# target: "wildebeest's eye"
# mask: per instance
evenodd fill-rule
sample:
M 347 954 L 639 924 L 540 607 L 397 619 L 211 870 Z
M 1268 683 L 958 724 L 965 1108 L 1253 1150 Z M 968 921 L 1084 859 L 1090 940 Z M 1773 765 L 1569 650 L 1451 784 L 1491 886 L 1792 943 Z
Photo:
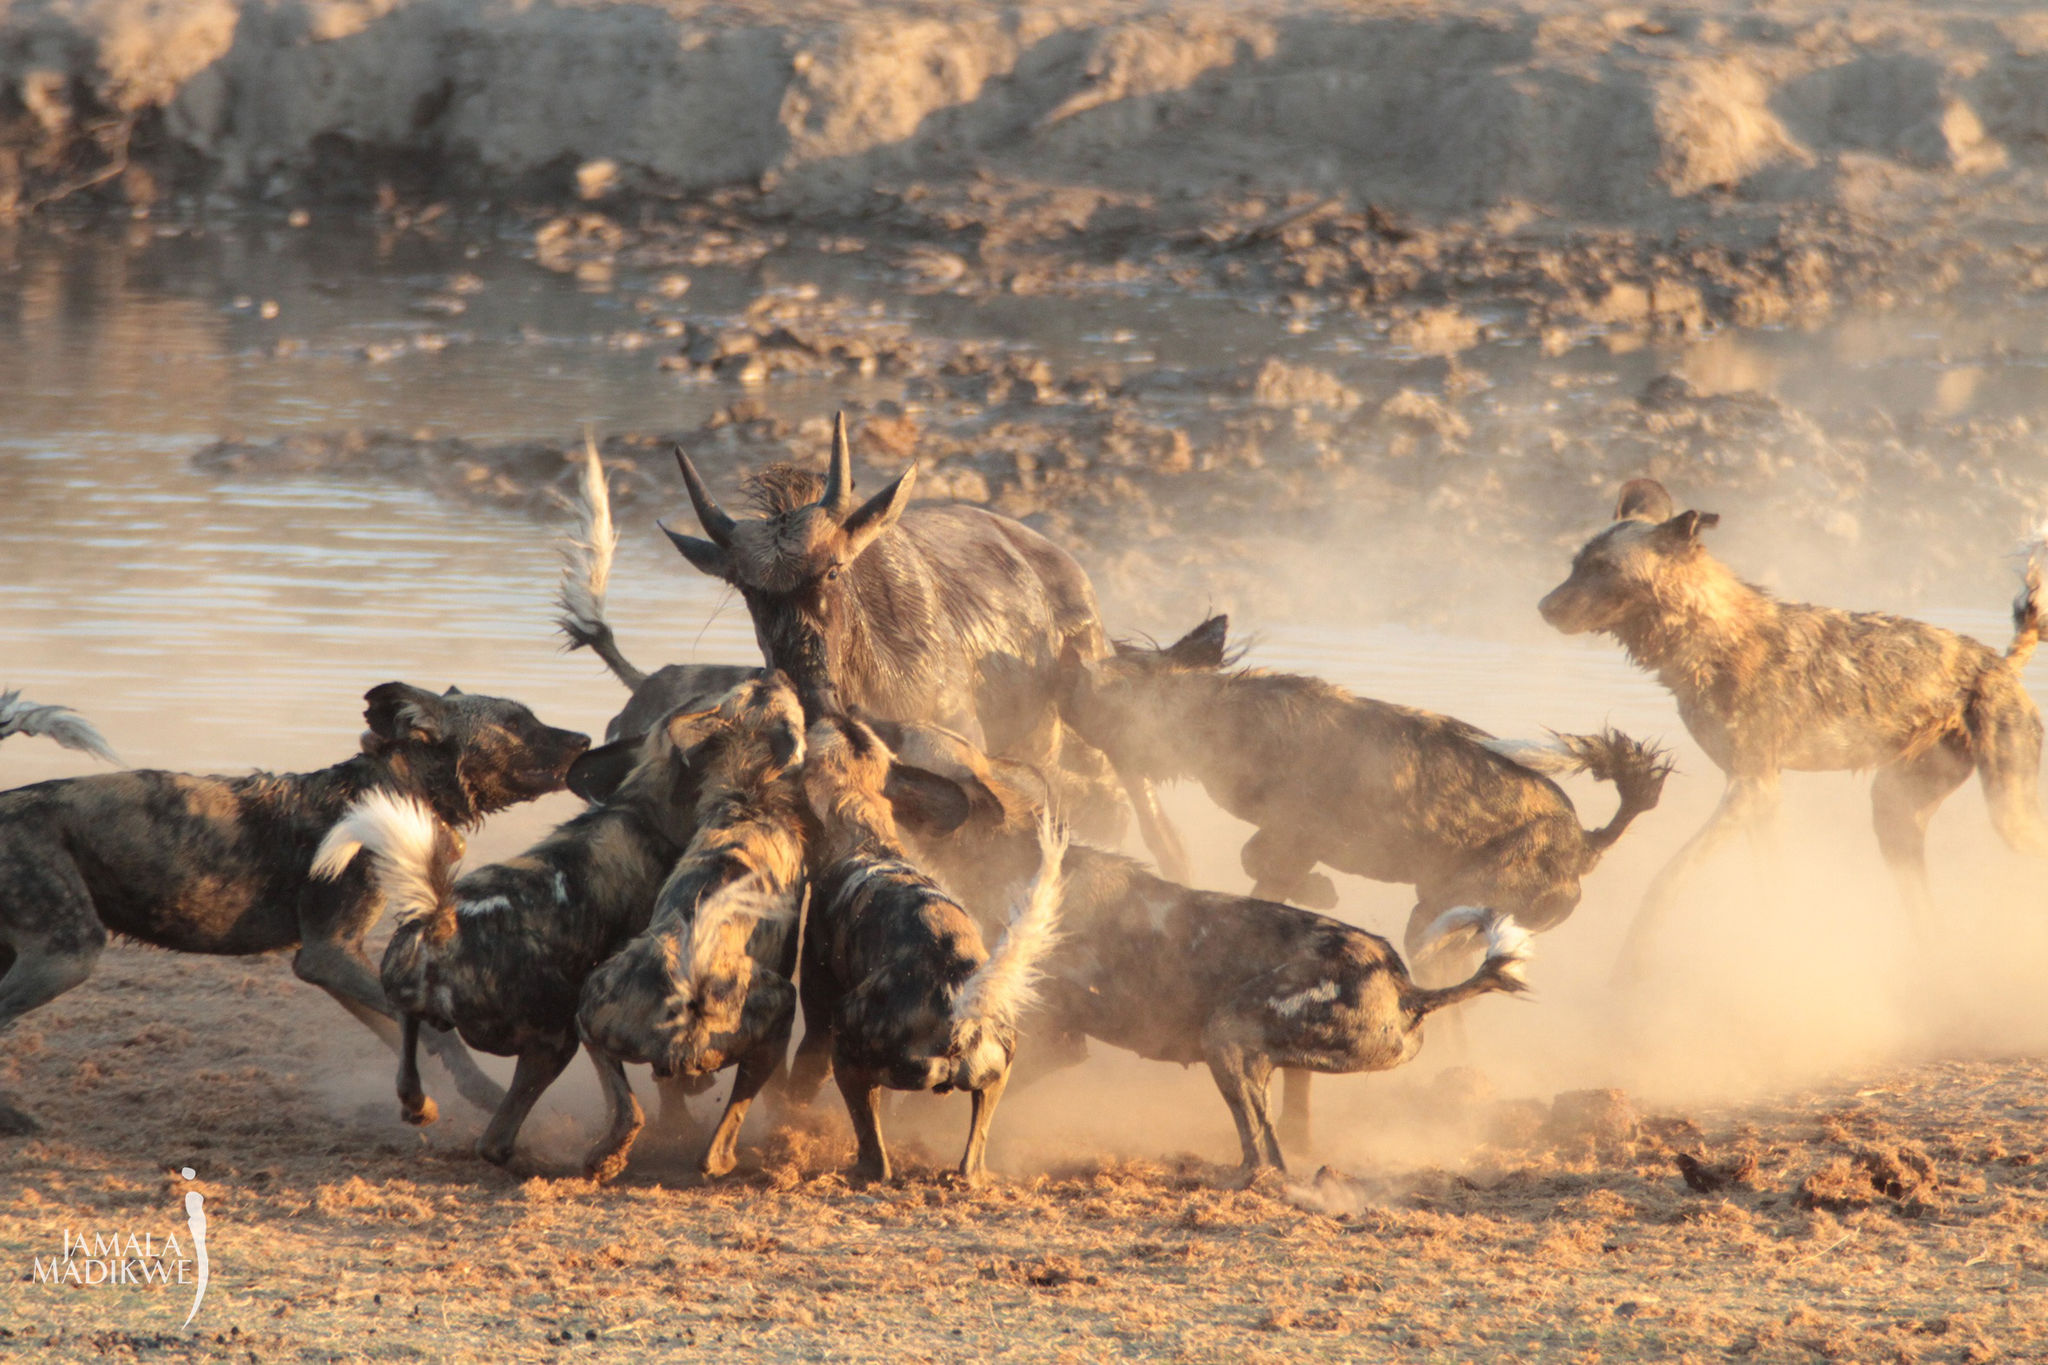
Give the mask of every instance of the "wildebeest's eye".
M 838 580 L 841 574 L 841 566 L 835 565 L 826 570 L 823 576 L 825 582 L 833 582 Z

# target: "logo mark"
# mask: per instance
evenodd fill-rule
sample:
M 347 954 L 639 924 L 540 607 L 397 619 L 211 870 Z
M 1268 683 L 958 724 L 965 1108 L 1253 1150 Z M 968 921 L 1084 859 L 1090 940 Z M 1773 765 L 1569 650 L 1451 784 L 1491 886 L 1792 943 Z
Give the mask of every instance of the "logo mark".
M 192 1307 L 183 1325 L 188 1327 L 196 1315 L 205 1294 L 209 1278 L 209 1264 L 205 1238 L 207 1222 L 203 1194 L 195 1189 L 186 1192 L 184 1200 L 197 1266 L 197 1287 Z M 196 1179 L 196 1171 L 190 1167 L 182 1167 L 180 1173 L 187 1182 Z

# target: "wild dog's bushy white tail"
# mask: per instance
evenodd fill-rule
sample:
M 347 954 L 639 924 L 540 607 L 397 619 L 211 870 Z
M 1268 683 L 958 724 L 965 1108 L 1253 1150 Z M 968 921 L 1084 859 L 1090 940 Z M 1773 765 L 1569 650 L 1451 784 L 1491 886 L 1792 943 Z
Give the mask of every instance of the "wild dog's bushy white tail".
M 2005 655 L 2017 667 L 2024 666 L 2034 651 L 2042 633 L 2044 618 L 2048 618 L 2048 521 L 2044 521 L 2024 547 L 2023 585 L 2013 604 L 2015 635 Z
M 121 761 L 98 731 L 78 713 L 61 705 L 35 703 L 22 698 L 17 689 L 0 693 L 0 739 L 17 734 L 50 738 L 63 747 L 89 753 L 117 766 L 121 766 Z
M 968 978 L 953 1006 L 952 1017 L 956 1025 L 978 1019 L 1013 1028 L 1037 1000 L 1036 983 L 1041 974 L 1039 964 L 1057 939 L 1062 893 L 1062 865 L 1068 841 L 1066 831 L 1049 817 L 1042 817 L 1039 832 L 1041 863 L 1031 888 L 987 960 Z
M 1430 924 L 1426 934 L 1427 950 L 1434 953 L 1453 946 L 1459 939 L 1483 939 L 1486 955 L 1479 971 L 1491 974 L 1518 987 L 1526 986 L 1525 968 L 1534 951 L 1534 936 L 1509 914 L 1481 907 L 1463 906 L 1446 911 Z
M 377 881 L 399 924 L 430 920 L 452 929 L 454 916 L 452 868 L 461 855 L 460 838 L 416 798 L 378 789 L 360 798 L 321 842 L 311 872 L 320 879 L 338 878 L 364 848 L 377 858 Z
M 570 642 L 567 648 L 591 647 L 627 687 L 637 689 L 647 677 L 620 656 L 605 614 L 605 598 L 619 534 L 611 516 L 608 485 L 601 458 L 593 440 L 586 432 L 583 463 L 579 474 L 579 494 L 571 505 L 578 518 L 577 532 L 564 538 L 559 547 L 563 568 L 557 594 L 558 626 Z

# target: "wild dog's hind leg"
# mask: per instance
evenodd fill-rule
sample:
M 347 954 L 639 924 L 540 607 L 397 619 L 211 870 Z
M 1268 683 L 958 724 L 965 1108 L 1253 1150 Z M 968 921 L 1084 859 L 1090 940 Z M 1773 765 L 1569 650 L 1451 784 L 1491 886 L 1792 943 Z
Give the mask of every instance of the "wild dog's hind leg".
M 301 894 L 299 908 L 301 944 L 292 962 L 296 976 L 321 988 L 395 1051 L 400 1047 L 399 1027 L 375 970 L 363 955 L 362 944 L 382 907 L 381 897 L 368 885 L 367 873 L 356 870 L 370 861 L 364 857 L 338 881 L 311 883 Z M 481 1070 L 455 1033 L 423 1024 L 420 1031 L 429 1051 L 443 1064 L 464 1100 L 488 1112 L 503 1102 L 506 1091 Z
M 95 913 L 82 878 L 68 856 L 0 856 L 0 870 L 8 878 L 0 890 L 0 964 L 6 969 L 0 977 L 0 1036 L 19 1018 L 82 983 L 91 973 L 109 937 Z M 37 1130 L 35 1120 L 0 1096 L 0 1134 L 26 1134 Z
M 1688 877 L 1712 854 L 1737 833 L 1759 819 L 1768 819 L 1776 810 L 1779 776 L 1774 772 L 1766 775 L 1730 777 L 1722 800 L 1706 824 L 1657 872 L 1627 933 L 1616 969 L 1618 981 L 1640 980 L 1647 966 L 1651 943 Z
M 608 1125 L 606 1131 L 586 1155 L 585 1172 L 594 1182 L 605 1183 L 615 1178 L 624 1170 L 635 1138 L 642 1127 L 643 1115 L 619 1061 L 593 1049 L 587 1049 L 596 1069 L 607 1104 Z
M 417 1016 L 408 1014 L 403 1019 L 397 1089 L 404 1121 L 415 1126 L 434 1123 L 438 1115 L 434 1101 L 424 1093 L 418 1066 L 418 1044 L 421 1022 Z
M 972 1108 L 969 1133 L 959 1172 L 963 1180 L 970 1186 L 981 1185 L 986 1179 L 985 1151 L 992 1117 L 1007 1085 L 1009 1074 L 1006 1068 L 981 1089 L 971 1091 Z
M 753 1100 L 784 1066 L 795 1013 L 795 988 L 785 981 L 770 981 L 765 972 L 756 977 L 755 996 L 765 998 L 748 1001 L 747 1012 L 759 1011 L 769 1022 L 759 1042 L 740 1057 L 726 1109 L 713 1133 L 699 1165 L 700 1174 L 709 1177 L 726 1175 L 735 1167 L 737 1138 Z
M 1899 893 L 1915 932 L 1924 936 L 1930 933 L 1936 915 L 1925 862 L 1925 832 L 1934 812 L 1969 776 L 1973 766 L 1970 757 L 1958 747 L 1944 742 L 1920 755 L 1878 770 L 1872 785 L 1873 818 L 1880 848 L 1898 886 Z
M 881 1129 L 879 1075 L 869 1070 L 849 1067 L 835 1057 L 834 1076 L 846 1103 L 857 1139 L 857 1159 L 851 1175 L 857 1180 L 886 1181 L 891 1178 L 891 1169 Z
M 1228 1010 L 1213 1018 L 1204 1030 L 1204 1051 L 1213 1077 L 1231 1111 L 1240 1139 L 1244 1170 L 1254 1173 L 1266 1167 L 1284 1171 L 1285 1165 L 1268 1110 L 1272 1065 L 1251 1022 Z
M 2048 823 L 2043 820 L 2038 789 L 2043 741 L 2042 718 L 2010 665 L 1990 670 L 1979 683 L 1979 692 L 1967 715 L 1975 761 L 1995 829 L 2011 848 L 2025 854 L 2048 857 Z
M 478 1155 L 495 1165 L 506 1165 L 512 1156 L 517 1135 L 532 1107 L 573 1058 L 579 1044 L 572 1036 L 551 1046 L 542 1045 L 519 1055 L 512 1083 L 477 1144 Z

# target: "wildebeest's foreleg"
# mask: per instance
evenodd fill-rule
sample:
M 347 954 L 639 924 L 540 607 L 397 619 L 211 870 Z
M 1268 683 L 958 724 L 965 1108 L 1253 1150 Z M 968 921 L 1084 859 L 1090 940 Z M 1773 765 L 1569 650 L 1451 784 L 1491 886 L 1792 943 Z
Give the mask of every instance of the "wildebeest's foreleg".
M 1652 940 L 1688 877 L 1735 834 L 1761 819 L 1769 819 L 1776 810 L 1779 783 L 1776 772 L 1754 776 L 1731 776 L 1722 801 L 1707 822 L 1654 877 L 1626 937 L 1616 969 L 1617 978 L 1624 981 L 1640 979 L 1647 965 Z
M 408 1124 L 423 1125 L 434 1123 L 438 1116 L 437 1105 L 424 1093 L 418 1065 L 418 1045 L 421 1023 L 417 1016 L 408 1014 L 403 1018 L 396 1091 L 401 1102 L 401 1116 Z
M 857 1180 L 885 1181 L 891 1178 L 891 1169 L 881 1130 L 879 1073 L 863 1068 L 850 1067 L 834 1058 L 834 1077 L 846 1102 L 857 1140 L 857 1159 L 851 1175 Z
M 769 979 L 765 971 L 755 977 L 746 1012 L 769 1021 L 758 1043 L 743 1054 L 738 1064 L 727 1105 L 699 1164 L 700 1175 L 712 1177 L 728 1174 L 736 1163 L 736 1141 L 753 1100 L 783 1066 L 794 1019 L 796 989 L 785 981 Z
M 1871 792 L 1875 828 L 1882 853 L 1893 875 L 1916 934 L 1929 935 L 1934 921 L 1934 906 L 1925 863 L 1925 831 L 1934 812 L 1969 776 L 1973 766 L 1969 756 L 1943 744 L 1911 759 L 1878 770 Z
M 970 1091 L 972 1106 L 969 1134 L 958 1173 L 970 1187 L 983 1183 L 986 1175 L 985 1151 L 992 1117 L 1008 1083 L 1008 1069 L 997 1073 L 994 1079 L 981 1089 Z
M 605 1183 L 617 1177 L 625 1167 L 635 1138 L 642 1127 L 643 1115 L 619 1061 L 592 1048 L 585 1047 L 596 1069 L 607 1105 L 608 1124 L 606 1131 L 586 1155 L 585 1170 L 588 1177 L 597 1183 Z
M 573 1034 L 550 1045 L 539 1046 L 519 1054 L 512 1083 L 477 1144 L 478 1155 L 493 1164 L 504 1166 L 510 1160 L 518 1132 L 534 1104 L 574 1057 L 578 1044 Z

